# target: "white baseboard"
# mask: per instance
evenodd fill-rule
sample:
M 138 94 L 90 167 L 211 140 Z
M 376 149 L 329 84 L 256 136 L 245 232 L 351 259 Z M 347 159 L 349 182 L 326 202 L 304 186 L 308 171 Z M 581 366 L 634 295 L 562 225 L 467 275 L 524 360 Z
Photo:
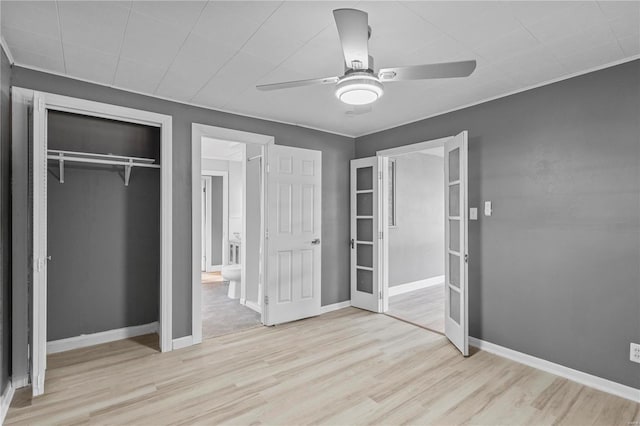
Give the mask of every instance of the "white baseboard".
M 10 405 L 14 395 L 15 389 L 11 380 L 10 380 L 5 390 L 1 396 L 0 407 L 0 425 L 4 424 L 4 421 L 8 411 Z
M 180 338 L 173 339 L 173 350 L 177 350 L 190 346 L 194 345 L 193 338 L 190 334 L 189 336 L 185 336 Z
M 23 376 L 18 378 L 12 375 L 11 379 L 14 389 L 19 389 L 23 387 L 25 387 L 29 385 L 29 377 L 27 376 Z
M 337 310 L 349 307 L 351 306 L 351 301 L 349 300 L 347 301 L 341 302 L 329 305 L 321 306 L 321 310 L 320 313 L 323 314 Z
M 442 284 L 444 283 L 445 277 L 444 275 L 441 275 L 422 280 L 406 283 L 394 286 L 390 286 L 388 289 L 388 295 L 393 296 L 410 292 L 420 289 Z
M 260 314 L 262 313 L 261 308 L 261 306 L 255 302 L 247 300 L 246 299 L 244 305 L 249 308 Z
M 146 334 L 158 333 L 159 327 L 158 321 L 153 323 L 105 331 L 91 334 L 87 334 L 59 340 L 47 342 L 47 353 L 49 354 L 61 352 L 95 345 L 115 341 Z
M 640 403 L 640 389 L 634 388 L 596 376 L 539 358 L 469 336 L 469 344 L 485 351 L 520 363 L 573 381 L 589 387 Z

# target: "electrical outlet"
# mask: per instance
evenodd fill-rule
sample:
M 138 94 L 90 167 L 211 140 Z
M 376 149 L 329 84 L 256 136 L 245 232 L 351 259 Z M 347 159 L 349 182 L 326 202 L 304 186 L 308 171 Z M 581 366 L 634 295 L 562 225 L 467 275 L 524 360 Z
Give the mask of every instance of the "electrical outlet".
M 640 363 L 640 344 L 632 343 L 630 343 L 630 360 L 634 362 Z

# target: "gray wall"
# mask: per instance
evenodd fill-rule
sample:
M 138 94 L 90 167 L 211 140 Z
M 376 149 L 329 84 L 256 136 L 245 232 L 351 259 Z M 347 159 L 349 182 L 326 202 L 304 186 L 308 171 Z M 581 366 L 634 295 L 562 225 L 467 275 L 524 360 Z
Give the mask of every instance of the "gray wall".
M 223 182 L 224 178 L 221 176 L 211 176 L 211 204 L 209 208 L 211 220 L 211 258 L 210 263 L 213 265 L 222 265 L 223 259 L 222 245 L 223 235 L 223 212 L 224 208 L 223 197 Z
M 444 162 L 442 157 L 417 153 L 394 157 L 396 162 L 396 222 L 397 226 L 389 229 L 389 285 L 394 286 L 444 275 Z
M 0 190 L 0 318 L 0 394 L 2 394 L 9 382 L 11 345 L 10 336 L 10 299 L 11 273 L 10 269 L 11 261 L 11 227 L 10 223 L 11 211 L 11 180 L 10 165 L 11 153 L 10 110 L 10 86 L 12 69 L 4 50 L 0 47 Z
M 357 157 L 372 156 L 378 150 L 452 135 L 464 130 L 469 130 L 469 206 L 480 206 L 483 200 L 494 201 L 494 215 L 469 222 L 469 284 L 470 334 L 481 339 L 640 389 L 640 366 L 629 361 L 629 343 L 640 341 L 640 60 L 631 62 L 429 119 L 356 139 Z
M 122 167 L 101 166 L 72 163 L 65 163 L 65 182 L 60 184 L 58 162 L 49 161 L 47 201 L 48 218 L 48 253 L 52 258 L 48 265 L 48 307 L 47 336 L 50 341 L 125 327 L 147 324 L 158 320 L 159 307 L 160 235 L 160 174 L 158 169 L 134 168 L 128 186 L 124 186 Z M 59 112 L 48 112 L 48 148 L 55 149 L 92 152 L 152 158 L 158 158 L 160 139 L 159 129 L 145 126 Z
M 349 272 L 349 161 L 354 157 L 354 140 L 350 138 L 296 126 L 283 124 L 199 108 L 118 90 L 19 67 L 14 67 L 12 85 L 171 115 L 173 119 L 173 288 L 173 338 L 191 335 L 191 123 L 199 123 L 275 136 L 275 144 L 321 150 L 323 161 L 323 190 L 322 275 L 323 279 L 322 304 L 327 305 L 350 299 Z

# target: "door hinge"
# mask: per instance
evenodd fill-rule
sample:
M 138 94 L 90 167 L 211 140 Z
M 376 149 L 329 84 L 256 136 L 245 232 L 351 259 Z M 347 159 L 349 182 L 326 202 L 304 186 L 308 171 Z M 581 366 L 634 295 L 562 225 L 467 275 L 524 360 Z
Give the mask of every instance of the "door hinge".
M 468 263 L 468 254 L 465 254 L 464 259 L 465 263 Z
M 382 171 L 378 171 L 378 179 L 381 180 L 382 180 L 383 176 L 383 172 Z
M 269 304 L 269 300 L 268 296 L 265 296 L 264 299 L 264 304 L 267 305 Z
M 43 258 L 38 258 L 36 262 L 36 270 L 39 272 L 43 270 L 45 262 Z
M 383 238 L 383 231 L 379 231 L 379 239 L 382 240 Z
M 381 290 L 379 293 L 379 300 L 383 300 L 383 294 Z
M 265 230 L 265 239 L 269 239 L 269 231 L 267 230 Z

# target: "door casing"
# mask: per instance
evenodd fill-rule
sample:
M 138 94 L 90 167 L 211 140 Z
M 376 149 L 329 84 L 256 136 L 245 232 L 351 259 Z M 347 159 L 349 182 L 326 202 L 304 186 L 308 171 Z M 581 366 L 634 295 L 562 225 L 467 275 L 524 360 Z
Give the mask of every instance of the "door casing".
M 12 144 L 28 146 L 27 142 L 32 136 L 34 157 L 46 171 L 46 153 L 47 109 L 140 124 L 160 128 L 161 157 L 160 244 L 160 319 L 159 324 L 160 350 L 164 352 L 172 350 L 172 225 L 172 117 L 161 114 L 17 87 L 12 87 Z M 46 222 L 46 204 L 39 200 L 46 199 L 46 181 L 35 184 L 43 193 L 33 199 L 34 224 L 29 225 L 30 219 L 14 224 L 14 233 L 30 235 L 30 225 L 33 227 L 33 240 L 12 239 L 12 247 L 15 251 L 12 263 L 15 272 L 12 281 L 13 301 L 12 326 L 12 336 L 15 384 L 26 385 L 30 379 L 32 383 L 34 396 L 44 394 L 44 376 L 46 368 L 46 296 L 47 292 L 46 273 L 46 247 L 33 253 L 33 260 L 29 259 L 29 247 L 42 245 L 46 238 L 46 226 L 34 226 L 36 222 Z M 21 194 L 29 194 L 29 170 L 23 166 L 30 162 L 28 149 L 21 149 L 12 154 L 12 162 L 14 166 L 12 191 L 15 202 L 11 216 L 24 215 L 25 210 L 16 210 L 29 206 L 29 199 Z M 44 279 L 34 280 L 30 297 L 27 290 L 29 270 L 35 272 L 38 267 L 44 270 Z M 37 111 L 32 130 L 28 119 L 30 108 Z M 30 356 L 24 342 L 31 343 L 31 365 L 23 362 Z
M 201 245 L 202 233 L 200 228 L 201 216 L 200 180 L 203 173 L 202 168 L 202 138 L 207 137 L 232 142 L 237 142 L 245 145 L 252 144 L 261 146 L 261 154 L 265 165 L 268 157 L 268 146 L 275 144 L 275 138 L 271 136 L 197 123 L 192 123 L 192 147 L 191 166 L 192 188 L 191 198 L 192 210 L 192 326 L 191 335 L 186 337 L 184 342 L 179 343 L 181 347 L 202 343 L 202 295 L 200 270 L 201 264 Z M 261 184 L 262 201 L 261 212 L 261 229 L 264 230 L 264 207 L 268 201 L 268 195 L 265 189 L 266 171 L 263 166 Z M 266 260 L 266 241 L 264 237 L 264 232 L 261 232 L 261 240 L 263 251 L 261 260 L 263 265 L 262 276 L 266 276 L 267 267 Z M 246 199 L 243 203 L 243 227 L 242 234 L 246 236 Z M 246 154 L 243 163 L 243 188 L 246 188 L 246 164 L 247 160 Z M 257 309 L 264 313 L 264 298 L 259 297 Z M 246 259 L 246 244 L 242 244 L 241 251 L 241 259 Z M 246 277 L 246 262 L 242 262 L 242 276 Z M 241 300 L 245 297 L 244 286 L 241 287 Z M 244 190 L 243 200 L 247 191 Z

